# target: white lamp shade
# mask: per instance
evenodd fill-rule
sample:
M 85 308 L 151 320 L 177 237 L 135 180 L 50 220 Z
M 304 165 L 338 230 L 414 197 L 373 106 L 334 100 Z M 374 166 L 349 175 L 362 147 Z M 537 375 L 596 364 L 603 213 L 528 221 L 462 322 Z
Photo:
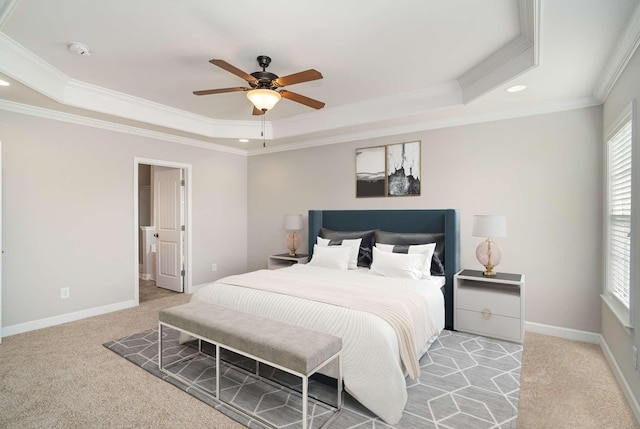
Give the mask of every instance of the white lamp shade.
M 290 231 L 302 230 L 304 227 L 303 220 L 303 216 L 300 214 L 295 214 L 291 215 L 284 215 L 284 229 Z
M 479 237 L 507 237 L 506 217 L 503 215 L 474 215 L 474 218 L 472 235 Z
M 279 92 L 269 89 L 255 89 L 247 92 L 247 97 L 253 104 L 257 109 L 263 111 L 267 111 L 273 108 L 281 98 L 281 94 Z

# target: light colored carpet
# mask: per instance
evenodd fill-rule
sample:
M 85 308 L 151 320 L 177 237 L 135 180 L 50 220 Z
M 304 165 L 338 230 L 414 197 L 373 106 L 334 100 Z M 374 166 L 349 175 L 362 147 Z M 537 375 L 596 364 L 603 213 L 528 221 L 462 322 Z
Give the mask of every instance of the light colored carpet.
M 156 326 L 158 311 L 163 308 L 181 304 L 189 300 L 189 295 L 180 294 L 146 302 L 138 307 L 4 338 L 0 348 L 0 428 L 222 428 L 244 429 L 241 425 L 213 410 L 207 405 L 139 368 L 102 346 L 105 342 Z M 639 428 L 598 346 L 527 333 L 525 342 L 521 380 L 519 428 L 527 429 L 600 428 Z
M 605 358 L 600 346 L 591 344 L 526 332 L 525 338 L 521 377 L 520 415 L 518 428 L 523 429 L 551 428 L 556 429 L 601 429 L 605 428 L 618 429 L 640 428 Z
M 147 280 L 139 279 L 139 302 L 141 303 L 156 299 L 172 296 L 180 292 L 177 292 L 162 288 L 156 286 L 155 280 Z

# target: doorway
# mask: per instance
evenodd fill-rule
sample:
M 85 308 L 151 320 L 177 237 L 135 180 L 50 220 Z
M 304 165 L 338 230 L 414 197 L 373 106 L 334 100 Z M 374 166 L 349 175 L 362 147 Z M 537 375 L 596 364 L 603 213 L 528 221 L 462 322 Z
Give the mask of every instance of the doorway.
M 135 285 L 134 296 L 137 304 L 151 299 L 155 299 L 181 292 L 191 293 L 192 284 L 191 237 L 192 203 L 191 186 L 191 165 L 167 161 L 142 158 L 134 158 L 134 216 L 135 238 Z

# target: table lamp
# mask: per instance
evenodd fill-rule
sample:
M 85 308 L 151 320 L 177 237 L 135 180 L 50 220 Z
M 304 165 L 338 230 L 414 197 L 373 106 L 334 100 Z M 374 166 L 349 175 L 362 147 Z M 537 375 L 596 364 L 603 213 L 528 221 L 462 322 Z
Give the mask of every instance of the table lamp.
M 289 250 L 289 256 L 296 257 L 296 250 L 299 245 L 301 240 L 300 235 L 295 232 L 304 229 L 303 216 L 300 214 L 296 214 L 294 215 L 284 215 L 284 229 L 289 231 L 285 238 L 285 242 Z
M 502 215 L 474 215 L 473 230 L 472 235 L 478 237 L 487 237 L 486 241 L 481 242 L 476 249 L 476 256 L 478 260 L 485 268 L 483 275 L 490 277 L 496 276 L 496 272 L 492 269 L 499 264 L 502 257 L 502 249 L 498 244 L 491 239 L 494 237 L 507 237 L 506 218 Z

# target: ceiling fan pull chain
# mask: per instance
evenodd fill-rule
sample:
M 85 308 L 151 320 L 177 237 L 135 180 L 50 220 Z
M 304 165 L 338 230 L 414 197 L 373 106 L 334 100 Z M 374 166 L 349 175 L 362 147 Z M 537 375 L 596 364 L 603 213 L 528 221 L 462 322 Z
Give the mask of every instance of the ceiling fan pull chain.
M 265 133 L 265 122 L 266 110 L 262 116 L 262 124 L 261 135 L 263 139 L 263 148 L 266 148 Z

